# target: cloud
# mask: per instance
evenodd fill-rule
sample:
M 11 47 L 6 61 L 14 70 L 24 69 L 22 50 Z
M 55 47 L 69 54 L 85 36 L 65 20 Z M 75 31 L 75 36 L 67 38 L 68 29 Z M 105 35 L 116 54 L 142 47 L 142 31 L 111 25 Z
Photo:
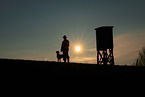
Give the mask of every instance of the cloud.
M 85 63 L 90 63 L 95 64 L 96 62 L 96 57 L 87 57 L 83 56 L 85 57 L 72 57 L 74 58 L 70 61 L 74 62 Z
M 91 52 L 96 52 L 96 48 L 90 48 L 92 49 L 87 49 L 84 51 Z
M 7 58 L 18 59 L 31 60 L 43 60 L 41 59 L 46 60 L 47 56 L 45 52 L 37 50 L 14 50 L 12 51 L 4 51 L 1 56 L 3 56 L 3 58 Z
M 145 47 L 145 33 L 125 33 L 127 34 L 123 34 L 118 36 L 114 38 L 114 50 L 115 64 L 132 64 L 134 62 L 138 55 L 139 50 L 141 50 L 144 45 Z

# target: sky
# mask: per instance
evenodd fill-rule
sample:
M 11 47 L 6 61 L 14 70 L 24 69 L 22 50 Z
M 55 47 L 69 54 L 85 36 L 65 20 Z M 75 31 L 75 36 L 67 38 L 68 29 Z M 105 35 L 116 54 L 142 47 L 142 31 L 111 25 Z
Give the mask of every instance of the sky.
M 92 63 L 96 64 L 96 33 L 94 29 L 103 26 L 113 26 L 114 54 L 115 60 L 115 64 L 122 65 L 131 65 L 135 60 L 138 56 L 139 51 L 145 46 L 145 10 L 144 12 L 145 6 L 145 0 L 85 0 L 0 0 L 0 58 L 21 59 L 31 60 L 35 60 L 56 61 L 56 51 L 60 50 L 61 44 L 63 40 L 63 35 L 66 35 L 70 43 L 70 49 L 69 53 L 71 62 L 86 63 Z M 76 53 L 75 48 L 78 44 L 81 48 L 81 51 Z

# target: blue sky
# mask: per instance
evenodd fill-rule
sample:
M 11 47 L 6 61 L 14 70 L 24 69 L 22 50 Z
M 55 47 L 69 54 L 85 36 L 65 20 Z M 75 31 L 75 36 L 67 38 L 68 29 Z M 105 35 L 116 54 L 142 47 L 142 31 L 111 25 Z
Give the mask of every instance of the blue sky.
M 114 48 L 115 64 L 132 64 L 135 60 L 138 55 L 139 50 L 145 45 L 145 38 L 144 40 L 145 34 L 145 10 L 144 12 L 145 6 L 145 0 L 108 0 L 110 1 L 102 0 L 1 0 L 0 3 L 0 41 L 1 46 L 0 51 L 0 58 L 30 59 L 39 60 L 43 60 L 56 61 L 56 50 L 60 50 L 60 46 L 63 39 L 62 38 L 65 33 L 70 41 L 70 52 L 69 52 L 72 62 L 96 63 L 96 50 L 95 52 L 96 45 L 95 28 L 102 26 L 114 26 Z M 82 49 L 81 53 L 76 53 L 73 48 L 77 45 L 81 45 Z

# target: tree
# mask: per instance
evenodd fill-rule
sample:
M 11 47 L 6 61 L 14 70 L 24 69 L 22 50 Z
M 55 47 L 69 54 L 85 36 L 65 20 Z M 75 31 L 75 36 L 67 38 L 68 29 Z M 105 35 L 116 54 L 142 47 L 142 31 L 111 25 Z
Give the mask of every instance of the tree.
M 145 66 L 145 47 L 143 47 L 141 51 L 140 50 L 139 55 L 136 62 L 136 66 Z

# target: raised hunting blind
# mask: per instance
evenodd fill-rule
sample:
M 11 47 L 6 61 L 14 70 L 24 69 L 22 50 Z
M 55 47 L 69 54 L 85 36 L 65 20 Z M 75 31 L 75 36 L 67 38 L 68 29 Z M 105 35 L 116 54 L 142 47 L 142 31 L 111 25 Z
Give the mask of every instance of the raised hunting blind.
M 97 55 L 97 64 L 100 65 L 114 65 L 114 61 L 113 50 L 113 26 L 103 26 L 95 29 L 96 31 L 96 41 Z

